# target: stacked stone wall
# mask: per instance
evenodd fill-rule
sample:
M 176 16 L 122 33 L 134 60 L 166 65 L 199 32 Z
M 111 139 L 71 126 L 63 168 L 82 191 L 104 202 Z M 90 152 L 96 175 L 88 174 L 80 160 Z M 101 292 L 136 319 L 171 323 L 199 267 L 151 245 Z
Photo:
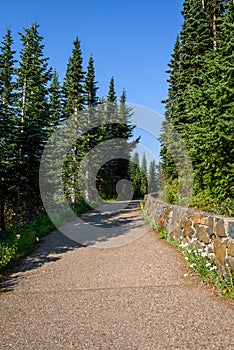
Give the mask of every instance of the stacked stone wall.
M 168 204 L 159 199 L 155 198 L 150 194 L 145 196 L 145 210 L 148 216 L 153 220 L 154 220 L 159 230 L 165 229 L 170 237 L 184 244 L 187 243 L 191 248 L 198 249 L 202 249 L 210 258 L 216 262 L 217 267 L 222 274 L 225 274 L 225 267 L 228 265 L 234 272 L 234 217 L 227 217 L 209 213 L 191 208 Z

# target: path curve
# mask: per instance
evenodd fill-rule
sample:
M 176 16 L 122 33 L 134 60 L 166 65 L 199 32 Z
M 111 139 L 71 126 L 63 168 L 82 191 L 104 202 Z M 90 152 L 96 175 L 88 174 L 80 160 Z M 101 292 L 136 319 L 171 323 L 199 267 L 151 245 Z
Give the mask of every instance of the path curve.
M 43 239 L 36 250 L 18 266 L 2 287 L 6 290 L 0 297 L 0 349 L 5 350 L 13 349 L 22 350 L 65 350 L 69 349 L 80 350 L 129 350 L 201 349 L 234 350 L 233 330 L 233 304 L 222 297 L 218 297 L 212 289 L 202 285 L 198 277 L 189 270 L 181 253 L 160 238 L 144 223 L 144 235 L 128 244 L 108 249 L 99 248 L 90 246 L 86 247 L 70 240 L 58 231 L 54 232 Z M 133 205 L 132 211 L 128 211 L 128 216 L 132 216 L 132 224 L 141 219 L 139 211 L 137 216 Z M 95 213 L 90 213 L 90 219 L 95 220 Z M 101 217 L 96 213 L 97 223 Z

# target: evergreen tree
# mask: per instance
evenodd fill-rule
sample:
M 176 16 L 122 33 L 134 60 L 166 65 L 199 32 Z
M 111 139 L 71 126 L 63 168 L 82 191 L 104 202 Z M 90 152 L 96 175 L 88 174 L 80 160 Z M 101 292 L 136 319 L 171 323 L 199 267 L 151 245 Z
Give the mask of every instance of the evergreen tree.
M 232 160 L 234 132 L 233 127 L 233 64 L 233 28 L 233 0 L 222 1 L 216 0 L 185 0 L 183 9 L 184 23 L 180 35 L 180 44 L 179 53 L 170 72 L 168 97 L 166 101 L 166 120 L 171 122 L 180 133 L 180 137 L 184 140 L 192 160 L 195 178 L 194 195 L 194 204 L 198 203 L 196 199 L 206 196 L 207 202 L 214 201 L 220 206 L 226 199 L 232 197 L 233 189 L 233 164 Z M 162 146 L 161 155 L 163 168 L 167 186 L 171 184 L 173 192 L 175 188 L 173 181 L 177 181 L 174 165 L 171 161 L 169 153 L 165 146 L 172 135 L 168 135 L 167 123 L 164 123 L 160 139 Z M 175 198 L 174 193 L 169 193 L 169 198 Z
M 34 23 L 30 28 L 25 29 L 24 33 L 20 33 L 20 37 L 23 47 L 20 54 L 19 68 L 17 70 L 17 82 L 19 115 L 18 142 L 19 149 L 18 154 L 18 189 L 19 203 L 22 215 L 26 216 L 27 221 L 31 220 L 32 216 L 35 212 L 40 204 L 39 183 L 39 167 L 41 155 L 46 141 L 49 135 L 51 123 L 49 109 L 49 105 L 47 100 L 48 94 L 48 89 L 47 85 L 51 78 L 51 71 L 48 67 L 48 58 L 45 58 L 43 54 L 44 45 L 42 43 L 43 38 L 39 35 L 38 31 L 39 25 Z
M 113 140 L 113 148 L 110 144 L 109 151 L 111 159 L 114 155 L 123 155 L 123 157 L 116 156 L 116 158 L 109 161 L 103 166 L 99 173 L 98 187 L 106 199 L 107 198 L 112 198 L 116 197 L 116 184 L 122 179 L 130 179 L 129 170 L 129 162 L 127 159 L 123 159 L 124 157 L 129 158 L 131 150 L 134 148 L 139 139 L 130 141 L 133 135 L 133 130 L 135 126 L 131 125 L 132 109 L 126 105 L 126 93 L 124 89 L 118 105 L 117 100 L 117 96 L 114 87 L 114 79 L 112 76 L 107 97 L 104 108 L 105 112 L 102 113 L 103 119 L 103 127 L 101 132 L 103 141 L 107 140 L 117 139 L 122 140 L 117 143 Z
M 201 0 L 184 0 L 183 9 L 182 13 L 184 17 L 184 21 L 180 35 L 180 72 L 177 85 L 177 97 L 173 116 L 171 120 L 176 129 L 186 138 L 187 131 L 186 125 L 193 123 L 195 119 L 190 119 L 186 113 L 186 107 L 191 97 L 188 89 L 191 85 L 198 89 L 202 83 L 200 72 L 204 67 L 204 57 L 207 52 L 212 49 L 212 42 L 207 15 L 201 4 Z
M 212 35 L 213 45 L 213 49 L 216 50 L 217 48 L 217 39 L 220 32 L 220 23 L 221 25 L 220 16 L 224 11 L 224 1 L 222 0 L 205 0 L 203 6 L 207 14 L 210 27 L 210 30 Z
M 94 159 L 91 160 L 88 152 L 95 146 L 97 141 L 100 137 L 100 128 L 95 128 L 91 129 L 91 125 L 97 114 L 96 106 L 98 102 L 97 91 L 98 90 L 97 83 L 95 80 L 95 73 L 94 60 L 91 54 L 88 64 L 87 71 L 85 78 L 84 90 L 86 98 L 86 104 L 88 109 L 86 113 L 86 120 L 85 122 L 89 130 L 85 132 L 85 136 L 83 144 L 84 151 L 86 154 L 86 167 L 84 177 L 85 180 L 83 185 L 85 188 L 85 196 L 87 201 L 95 200 L 93 197 L 93 192 L 91 186 L 91 178 L 93 170 L 93 165 Z
M 73 47 L 72 54 L 70 58 L 68 63 L 65 77 L 63 91 L 64 89 L 64 112 L 68 117 L 80 111 L 84 108 L 85 101 L 84 88 L 84 82 L 85 74 L 83 70 L 82 63 L 83 62 L 79 39 L 78 40 L 78 36 L 73 43 Z
M 57 71 L 55 70 L 54 70 L 52 78 L 52 80 L 49 93 L 50 113 L 51 118 L 52 126 L 56 125 L 62 121 L 62 92 Z
M 88 64 L 87 71 L 85 78 L 84 91 L 85 91 L 86 99 L 86 104 L 89 108 L 97 105 L 98 98 L 97 95 L 97 89 L 98 91 L 97 83 L 95 80 L 95 74 L 94 61 L 92 56 L 91 54 L 89 60 Z
M 117 96 L 115 90 L 114 77 L 112 76 L 110 81 L 108 94 L 107 97 L 107 102 L 113 103 L 117 102 Z
M 134 190 L 134 197 L 135 199 L 140 198 L 142 197 L 142 193 L 141 186 L 142 181 L 140 166 L 139 156 L 138 152 L 135 152 L 132 158 L 129 169 L 131 182 Z
M 13 196 L 13 190 L 15 183 L 15 154 L 16 144 L 15 140 L 16 126 L 16 121 L 14 116 L 15 110 L 15 85 L 13 81 L 15 59 L 14 58 L 15 51 L 12 50 L 12 46 L 13 42 L 10 29 L 8 29 L 2 43 L 0 50 L 0 238 L 4 235 L 6 230 L 5 223 L 5 219 L 6 201 L 11 207 L 14 203 L 9 203 Z
M 112 76 L 110 81 L 109 88 L 106 101 L 107 107 L 107 118 L 106 122 L 107 126 L 107 130 L 106 131 L 112 135 L 113 131 L 113 126 L 110 126 L 112 125 L 107 123 L 111 123 L 112 119 L 115 121 L 116 120 L 117 112 L 117 96 L 115 90 L 115 88 L 114 77 Z
M 107 96 L 105 106 L 106 104 L 105 112 L 106 110 L 105 116 L 103 121 L 104 127 L 104 137 L 103 141 L 106 140 L 110 140 L 114 138 L 115 133 L 117 114 L 118 107 L 117 104 L 117 96 L 115 90 L 114 81 L 114 77 L 112 77 L 109 84 L 109 88 Z M 115 160 L 111 160 L 106 163 L 102 168 L 99 173 L 99 183 L 98 187 L 102 189 L 102 195 L 106 198 L 114 198 L 116 193 L 116 189 L 115 187 L 116 183 L 115 178 L 116 162 Z M 112 148 L 110 145 L 110 156 L 112 156 L 114 149 L 114 143 Z
M 157 170 L 155 160 L 154 160 L 150 162 L 149 170 L 148 183 L 149 189 L 149 193 L 154 193 L 158 194 L 159 188 L 159 180 L 157 174 Z
M 67 118 L 73 116 L 74 126 L 74 130 L 76 130 L 77 135 L 77 139 L 71 147 L 70 152 L 68 152 L 66 160 L 64 163 L 64 190 L 67 195 L 68 200 L 74 203 L 80 199 L 80 195 L 78 174 L 79 164 L 84 155 L 84 151 L 82 148 L 84 141 L 84 136 L 82 135 L 82 131 L 86 122 L 83 113 L 79 113 L 84 109 L 85 103 L 85 97 L 84 84 L 85 74 L 83 70 L 82 63 L 83 62 L 79 39 L 77 36 L 73 44 L 72 54 L 69 60 L 63 86 L 64 98 L 64 117 Z
M 166 122 L 164 122 L 162 126 L 162 130 L 160 138 L 161 146 L 160 154 L 161 160 L 161 168 L 163 169 L 164 175 L 166 179 L 171 181 L 176 180 L 178 176 L 174 162 L 168 148 L 166 146 L 165 138 L 172 140 L 170 133 L 166 125 L 173 122 L 173 118 L 175 114 L 175 110 L 178 96 L 179 92 L 179 82 L 181 71 L 181 66 L 180 40 L 179 36 L 177 36 L 171 61 L 168 65 L 170 69 L 165 72 L 169 74 L 168 83 L 169 83 L 168 92 L 168 98 L 161 102 L 165 104 L 165 116 Z
M 148 173 L 147 162 L 145 152 L 143 155 L 141 169 L 141 191 L 143 195 L 147 194 L 148 192 Z
M 234 37 L 233 33 L 234 25 L 234 6 L 232 1 L 227 1 L 225 13 L 221 17 L 220 32 L 217 38 L 217 48 L 208 54 L 205 61 L 205 69 L 203 73 L 203 77 L 204 83 L 199 90 L 190 90 L 194 97 L 194 102 L 190 112 L 192 115 L 199 114 L 200 118 L 194 125 L 190 132 L 190 141 L 195 172 L 196 186 L 195 190 L 197 194 L 202 191 L 206 191 L 214 199 L 220 203 L 227 198 L 232 197 L 233 191 L 233 174 L 234 132 L 233 116 L 234 110 L 233 98 L 234 86 L 234 53 Z

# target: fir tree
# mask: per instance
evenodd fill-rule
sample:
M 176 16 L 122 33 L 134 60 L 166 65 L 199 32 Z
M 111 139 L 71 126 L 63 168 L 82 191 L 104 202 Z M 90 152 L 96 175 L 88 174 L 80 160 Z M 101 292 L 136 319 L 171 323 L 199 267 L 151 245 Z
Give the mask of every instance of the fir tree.
M 84 142 L 84 135 L 82 135 L 82 131 L 86 122 L 83 113 L 81 112 L 84 108 L 85 104 L 85 99 L 84 84 L 85 74 L 83 70 L 82 63 L 83 62 L 79 39 L 77 36 L 73 44 L 72 54 L 69 60 L 63 86 L 64 98 L 64 117 L 67 118 L 73 116 L 74 125 L 77 135 L 77 139 L 71 147 L 71 148 L 64 163 L 64 189 L 67 194 L 67 197 L 73 204 L 80 199 L 78 175 L 79 164 L 84 155 L 84 151 L 82 146 Z
M 196 193 L 206 191 L 213 198 L 220 203 L 227 198 L 232 197 L 233 189 L 233 174 L 234 132 L 233 116 L 234 110 L 233 98 L 234 86 L 234 76 L 233 72 L 234 64 L 234 37 L 233 33 L 234 27 L 234 5 L 232 1 L 228 1 L 226 7 L 226 11 L 221 17 L 220 32 L 217 38 L 217 48 L 208 54 L 205 61 L 206 66 L 203 75 L 204 85 L 198 90 L 190 90 L 194 97 L 194 101 L 190 113 L 200 115 L 200 119 L 194 124 L 190 132 L 190 140 L 196 180 Z
M 16 161 L 15 157 L 16 145 L 15 139 L 16 129 L 15 108 L 16 98 L 14 88 L 15 90 L 15 85 L 13 81 L 14 69 L 14 63 L 17 61 L 13 58 L 16 52 L 12 50 L 13 42 L 10 29 L 8 29 L 2 43 L 0 54 L 0 237 L 2 237 L 6 231 L 5 222 L 5 208 L 7 200 L 9 205 L 14 192 L 13 190 L 16 183 L 15 178 L 15 169 Z
M 135 199 L 140 198 L 142 197 L 141 182 L 142 184 L 141 179 L 142 179 L 141 174 L 140 165 L 139 156 L 138 152 L 135 152 L 132 158 L 129 169 L 131 182 L 134 190 L 134 197 Z
M 171 135 L 167 134 L 169 133 L 167 126 L 166 128 L 167 123 L 172 123 L 175 115 L 175 111 L 176 107 L 178 94 L 180 93 L 179 89 L 179 85 L 181 70 L 181 64 L 180 41 L 179 36 L 177 36 L 171 61 L 168 65 L 170 69 L 165 72 L 169 74 L 168 83 L 169 83 L 168 92 L 168 98 L 161 102 L 165 104 L 165 114 L 166 122 L 164 122 L 162 126 L 162 130 L 160 138 L 161 146 L 160 154 L 161 160 L 161 168 L 163 169 L 165 178 L 169 180 L 175 180 L 178 176 L 174 162 L 170 153 L 166 146 L 165 138 L 172 139 Z
M 148 182 L 149 190 L 148 188 L 149 193 L 154 193 L 158 194 L 159 188 L 159 180 L 157 174 L 157 170 L 155 160 L 154 160 L 150 162 L 149 171 Z
M 84 87 L 84 91 L 86 98 L 85 102 L 87 106 L 86 119 L 85 124 L 88 125 L 88 130 L 85 134 L 83 145 L 84 151 L 86 154 L 86 167 L 84 177 L 85 196 L 87 201 L 96 200 L 93 197 L 93 191 L 91 187 L 91 178 L 93 170 L 94 164 L 93 165 L 94 159 L 91 159 L 88 152 L 94 147 L 96 146 L 96 143 L 100 136 L 100 128 L 95 128 L 91 129 L 93 121 L 96 117 L 97 113 L 96 107 L 98 102 L 97 91 L 98 90 L 97 83 L 95 80 L 95 71 L 94 62 L 92 54 L 89 59 L 86 76 L 85 77 Z
M 147 194 L 148 192 L 148 173 L 147 162 L 145 152 L 143 155 L 141 167 L 141 191 L 143 195 Z
M 217 39 L 220 32 L 220 23 L 221 25 L 220 17 L 222 13 L 223 15 L 224 9 L 224 1 L 222 0 L 206 0 L 203 5 L 203 7 L 205 10 L 207 14 L 210 27 L 210 30 L 212 35 L 213 45 L 213 49 L 216 50 L 217 48 Z
M 64 110 L 65 113 L 68 117 L 80 111 L 84 108 L 85 101 L 84 88 L 84 82 L 85 74 L 83 70 L 82 63 L 83 62 L 79 39 L 78 40 L 78 36 L 73 43 L 73 47 L 72 54 L 70 58 L 68 63 L 65 77 L 63 90 L 65 95 L 64 102 L 65 107 Z
M 87 71 L 85 78 L 84 91 L 85 91 L 86 99 L 86 104 L 89 108 L 97 105 L 98 98 L 97 95 L 97 89 L 98 91 L 97 83 L 95 80 L 95 74 L 94 61 L 92 56 L 91 54 L 89 60 L 88 64 Z
M 203 196 L 221 206 L 223 201 L 232 198 L 233 188 L 233 141 L 234 137 L 233 122 L 233 93 L 234 89 L 233 82 L 233 49 L 234 45 L 233 38 L 233 1 L 203 0 L 204 1 L 185 0 L 183 9 L 184 23 L 180 35 L 180 52 L 170 72 L 168 97 L 166 101 L 166 119 L 174 125 L 185 142 L 192 160 L 195 178 L 194 195 L 194 203 Z M 161 139 L 162 148 L 161 152 L 163 169 L 167 185 L 171 185 L 174 192 L 176 177 L 166 145 L 168 141 L 167 130 L 167 123 L 164 123 Z M 174 193 L 170 193 L 168 197 L 175 197 Z M 175 72 L 179 73 L 174 80 Z
M 19 147 L 18 158 L 18 188 L 19 202 L 22 209 L 22 214 L 26 216 L 27 221 L 31 220 L 32 216 L 35 212 L 40 204 L 39 185 L 39 167 L 41 155 L 46 141 L 50 133 L 51 119 L 50 121 L 49 105 L 47 100 L 48 94 L 48 90 L 47 85 L 51 78 L 51 71 L 48 67 L 47 60 L 49 59 L 44 57 L 43 52 L 44 46 L 42 43 L 43 38 L 39 35 L 38 31 L 39 25 L 34 23 L 30 28 L 25 29 L 24 33 L 20 33 L 20 37 L 23 47 L 20 54 L 19 68 L 17 70 L 17 80 L 18 106 L 20 112 L 19 117 L 20 121 L 18 131 L 18 143 Z
M 186 128 L 186 124 L 192 124 L 195 120 L 189 118 L 185 111 L 188 101 L 190 101 L 190 92 L 187 90 L 191 85 L 197 88 L 201 86 L 202 82 L 200 74 L 201 71 L 204 67 L 204 57 L 207 52 L 212 49 L 212 43 L 210 30 L 206 12 L 203 8 L 200 0 L 185 0 L 182 13 L 184 17 L 184 21 L 180 35 L 180 72 L 177 84 L 177 94 L 176 103 L 173 116 L 171 119 L 172 123 L 176 126 L 177 129 L 184 137 L 187 133 Z
M 50 113 L 52 125 L 51 124 L 52 128 L 55 125 L 59 124 L 62 120 L 62 90 L 60 85 L 59 80 L 58 74 L 56 70 L 54 70 L 52 78 L 52 80 L 49 93 Z

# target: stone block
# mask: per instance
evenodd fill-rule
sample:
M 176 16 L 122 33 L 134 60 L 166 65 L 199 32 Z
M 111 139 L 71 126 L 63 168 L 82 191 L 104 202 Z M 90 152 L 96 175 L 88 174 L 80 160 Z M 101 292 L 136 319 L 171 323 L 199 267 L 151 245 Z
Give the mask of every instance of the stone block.
M 215 224 L 215 232 L 216 236 L 221 237 L 226 237 L 228 236 L 224 226 L 224 220 L 222 219 L 218 219 L 216 223 Z
M 227 232 L 230 237 L 234 239 L 234 220 L 230 220 L 232 221 L 228 221 L 227 228 Z
M 198 212 L 191 212 L 190 216 L 193 223 L 195 227 L 199 225 L 201 220 L 201 214 Z
M 196 232 L 194 228 L 192 227 L 191 226 L 188 230 L 188 236 L 190 239 L 193 238 Z
M 228 257 L 226 260 L 226 262 L 230 267 L 233 272 L 234 272 L 234 258 L 232 257 Z
M 208 233 L 208 227 L 203 225 L 199 225 L 197 228 L 196 233 L 195 235 L 198 240 L 204 242 L 206 244 L 207 244 L 211 241 L 210 240 Z
M 230 242 L 228 244 L 228 248 L 227 253 L 228 255 L 234 257 L 234 244 Z
M 183 230 L 183 234 L 186 238 L 189 234 L 189 229 L 191 228 L 192 224 L 190 220 L 185 217 L 183 217 L 182 221 L 180 225 L 180 226 Z
M 219 239 L 215 239 L 214 241 L 213 248 L 216 259 L 224 266 L 225 265 L 226 251 L 226 244 L 222 243 Z
M 189 246 L 192 250 L 204 249 L 203 248 L 205 247 L 205 244 L 200 241 L 196 240 L 192 242 Z

